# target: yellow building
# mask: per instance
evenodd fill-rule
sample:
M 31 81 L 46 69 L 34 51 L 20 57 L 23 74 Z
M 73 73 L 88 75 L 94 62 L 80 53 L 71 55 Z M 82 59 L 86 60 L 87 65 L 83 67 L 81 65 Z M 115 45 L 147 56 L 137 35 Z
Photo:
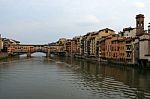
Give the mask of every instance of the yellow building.
M 58 41 L 59 46 L 60 45 L 64 45 L 66 41 L 66 38 L 60 38 Z
M 101 30 L 100 30 L 96 32 L 92 32 L 91 35 L 91 36 L 89 40 L 90 44 L 90 57 L 98 57 L 99 52 L 98 47 L 98 41 L 103 37 L 107 37 L 107 36 L 115 34 L 115 31 L 108 28 L 106 28 Z

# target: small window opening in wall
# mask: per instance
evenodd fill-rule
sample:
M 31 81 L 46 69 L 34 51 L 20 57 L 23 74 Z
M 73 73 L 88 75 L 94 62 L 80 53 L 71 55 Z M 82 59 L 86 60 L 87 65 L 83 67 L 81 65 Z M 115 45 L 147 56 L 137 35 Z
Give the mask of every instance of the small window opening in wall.
M 108 30 L 106 30 L 106 33 L 108 33 Z

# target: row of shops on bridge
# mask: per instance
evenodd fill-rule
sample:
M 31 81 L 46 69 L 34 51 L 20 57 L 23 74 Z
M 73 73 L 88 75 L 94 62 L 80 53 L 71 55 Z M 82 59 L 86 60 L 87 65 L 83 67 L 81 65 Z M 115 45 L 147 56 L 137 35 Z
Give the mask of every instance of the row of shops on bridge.
M 52 45 L 45 44 L 41 45 L 37 44 L 21 44 L 19 41 L 11 39 L 6 38 L 2 38 L 0 35 L 0 57 L 7 56 L 11 55 L 10 56 L 14 55 L 12 56 L 16 55 L 27 54 L 27 56 L 31 56 L 31 54 L 37 52 L 41 52 L 46 53 L 46 56 L 50 56 L 51 52 L 53 54 L 64 55 L 65 51 L 64 53 L 63 47 L 57 44 L 50 44 Z
M 3 38 L 0 33 L 0 59 L 8 56 L 9 47 L 12 45 L 19 45 L 20 42 L 19 41 L 7 38 Z

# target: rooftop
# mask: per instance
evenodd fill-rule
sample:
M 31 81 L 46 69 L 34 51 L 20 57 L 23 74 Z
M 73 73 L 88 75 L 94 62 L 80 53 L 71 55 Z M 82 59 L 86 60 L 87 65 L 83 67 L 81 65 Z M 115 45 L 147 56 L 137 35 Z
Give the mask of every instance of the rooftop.
M 137 16 L 136 14 L 136 19 L 139 18 L 144 18 L 144 15 L 142 14 L 138 14 Z
M 116 32 L 114 30 L 107 28 L 103 29 L 102 29 L 97 32 L 105 31 L 109 31 Z
M 123 31 L 130 31 L 135 29 L 136 28 L 129 27 L 128 28 L 124 28 Z

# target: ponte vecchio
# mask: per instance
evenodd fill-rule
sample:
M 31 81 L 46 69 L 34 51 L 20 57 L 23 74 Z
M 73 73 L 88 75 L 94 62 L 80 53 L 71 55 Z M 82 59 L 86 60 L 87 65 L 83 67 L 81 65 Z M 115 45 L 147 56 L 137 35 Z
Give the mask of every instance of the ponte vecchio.
M 51 53 L 52 54 L 63 55 L 66 53 L 62 50 L 61 50 L 60 46 L 54 45 L 56 46 L 42 45 L 38 45 L 28 44 L 30 45 L 24 44 L 19 44 L 17 45 L 12 45 L 8 47 L 8 54 L 9 56 L 18 55 L 27 54 L 27 57 L 31 57 L 31 54 L 36 52 L 40 52 L 45 53 L 47 57 L 49 57 Z

